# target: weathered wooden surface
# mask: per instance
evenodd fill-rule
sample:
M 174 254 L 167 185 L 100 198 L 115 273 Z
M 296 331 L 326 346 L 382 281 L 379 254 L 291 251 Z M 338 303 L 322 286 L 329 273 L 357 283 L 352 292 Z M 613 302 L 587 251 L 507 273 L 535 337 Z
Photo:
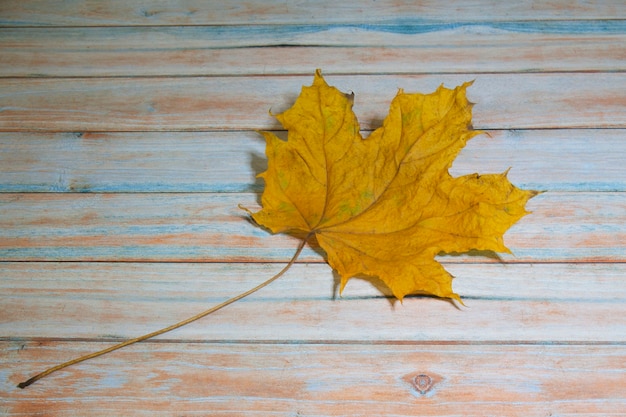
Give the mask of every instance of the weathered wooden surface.
M 28 0 L 0 3 L 0 416 L 126 416 L 130 415 L 397 416 L 626 416 L 626 6 L 620 1 L 493 2 L 489 1 L 207 1 L 77 0 L 61 2 Z M 395 303 L 376 279 L 352 279 L 340 297 L 337 279 L 313 243 L 290 272 L 268 288 L 193 324 L 150 341 L 58 372 L 22 391 L 15 385 L 45 368 L 178 321 L 256 285 L 281 269 L 299 242 L 291 236 L 272 236 L 248 222 L 238 203 L 256 209 L 263 183 L 255 176 L 265 169 L 264 145 L 256 129 L 281 129 L 271 114 L 288 108 L 319 66 L 329 83 L 356 94 L 355 109 L 365 136 L 380 124 L 397 89 L 425 92 L 473 79 L 474 126 L 488 132 L 470 141 L 450 171 L 455 175 L 511 170 L 508 177 L 518 186 L 548 191 L 529 202 L 531 213 L 504 236 L 514 255 L 473 254 L 438 258 L 455 277 L 454 285 L 467 307 L 419 296 Z
M 475 22 L 581 20 L 599 19 L 604 20 L 620 19 L 626 17 L 622 1 L 582 0 L 571 1 L 560 0 L 543 3 L 537 3 L 531 0 L 522 0 L 512 4 L 482 0 L 470 1 L 454 0 L 444 4 L 437 0 L 428 0 L 417 3 L 411 0 L 391 0 L 364 2 L 357 0 L 342 1 L 340 5 L 331 0 L 304 0 L 294 4 L 288 0 L 232 0 L 227 4 L 220 0 L 184 0 L 173 2 L 166 0 L 149 1 L 143 0 L 111 0 L 104 3 L 94 0 L 73 0 L 53 5 L 45 0 L 25 0 L 18 2 L 8 2 L 2 5 L 1 25 L 12 26 L 82 26 L 199 25 L 296 24 L 321 24 L 388 23 L 395 25 L 411 19 L 429 22 L 445 22 L 453 24 L 460 22 Z
M 273 236 L 246 220 L 246 214 L 238 205 L 258 210 L 258 194 L 218 193 L 175 193 L 65 194 L 61 193 L 31 194 L 3 193 L 0 198 L 3 216 L 0 222 L 4 237 L 0 245 L 0 260 L 55 261 L 108 261 L 112 260 L 129 261 L 261 262 L 265 260 L 287 262 L 297 247 L 296 240 L 287 236 Z M 505 242 L 515 255 L 502 254 L 499 258 L 512 262 L 626 262 L 626 193 L 549 192 L 534 198 L 526 207 L 534 213 L 522 219 L 506 233 Z M 321 259 L 314 249 L 307 249 L 301 258 L 308 261 Z
M 159 338 L 171 341 L 178 339 L 201 341 L 261 341 L 287 343 L 407 342 L 563 343 L 580 342 L 617 344 L 626 342 L 626 334 L 622 330 L 626 299 L 626 288 L 623 284 L 626 264 L 589 263 L 527 264 L 460 264 L 447 261 L 444 266 L 455 276 L 454 288 L 462 294 L 467 307 L 456 310 L 448 303 L 430 299 L 408 298 L 401 304 L 386 298 L 375 280 L 352 279 L 341 296 L 329 267 L 323 264 L 296 265 L 288 275 L 264 291 L 198 322 Z M 178 263 L 70 263 L 10 262 L 5 264 L 5 279 L 2 289 L 7 307 L 6 322 L 0 325 L 0 333 L 26 339 L 56 338 L 97 339 L 129 338 L 147 330 L 153 330 L 202 310 L 203 306 L 216 304 L 253 286 L 277 272 L 283 265 L 260 263 L 231 264 L 227 263 L 198 264 Z M 51 328 L 46 319 L 58 309 L 62 310 Z
M 579 71 L 622 71 L 626 68 L 625 23 L 617 21 L 562 23 L 528 22 L 524 24 L 467 23 L 461 26 L 422 24 L 407 25 L 398 30 L 389 25 L 360 25 L 352 27 L 291 25 L 280 27 L 261 25 L 243 28 L 227 26 L 92 28 L 0 28 L 0 75 L 17 77 L 68 76 L 152 76 L 169 75 L 180 76 L 286 74 L 310 74 L 311 68 L 321 67 L 334 73 L 362 74 L 381 73 L 449 73 Z M 302 45 L 308 46 L 303 54 Z
M 0 154 L 0 192 L 188 192 L 222 193 L 229 192 L 261 192 L 263 185 L 256 175 L 265 170 L 264 141 L 259 133 L 250 131 L 225 132 L 68 132 L 58 133 L 36 132 L 0 132 L 0 147 L 5 151 Z M 508 178 L 519 187 L 552 191 L 626 191 L 626 148 L 622 145 L 626 132 L 622 129 L 551 129 L 539 130 L 492 131 L 474 138 L 455 160 L 451 172 L 454 176 L 475 172 L 501 172 L 511 167 Z
M 431 345 L 399 344 L 385 345 L 329 343 L 319 344 L 207 343 L 177 342 L 173 343 L 147 343 L 83 365 L 77 370 L 58 373 L 47 386 L 39 385 L 19 393 L 20 400 L 10 410 L 17 415 L 30 415 L 37 403 L 45 415 L 78 415 L 77 410 L 88 410 L 90 416 L 130 415 L 153 416 L 198 414 L 215 416 L 250 415 L 295 416 L 299 415 L 422 416 L 460 415 L 467 416 L 576 415 L 620 416 L 626 406 L 623 391 L 626 357 L 623 346 L 601 345 L 521 345 L 459 344 Z M 71 356 L 81 355 L 105 344 L 97 343 L 47 341 L 0 343 L 4 353 L 13 360 L 5 373 L 16 374 L 23 368 L 55 363 Z M 414 382 L 419 375 L 429 375 L 430 385 Z M 19 381 L 11 376 L 10 383 Z
M 268 111 L 278 112 L 288 109 L 303 85 L 312 82 L 310 76 L 243 77 L 121 78 L 54 79 L 50 78 L 0 78 L 0 131 L 131 131 L 277 129 L 281 127 Z M 626 128 L 626 80 L 622 73 L 586 73 L 564 74 L 543 73 L 539 74 L 475 74 L 334 76 L 328 80 L 345 91 L 356 91 L 354 110 L 358 116 L 361 128 L 368 129 L 379 127 L 399 87 L 409 91 L 433 91 L 442 83 L 450 87 L 475 79 L 473 86 L 468 91 L 468 99 L 481 105 L 474 112 L 473 125 L 477 129 L 600 128 Z

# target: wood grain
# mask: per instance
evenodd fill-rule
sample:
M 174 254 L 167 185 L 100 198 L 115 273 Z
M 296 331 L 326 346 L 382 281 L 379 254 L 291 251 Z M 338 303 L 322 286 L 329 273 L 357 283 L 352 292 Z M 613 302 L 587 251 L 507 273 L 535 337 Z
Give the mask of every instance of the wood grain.
M 264 183 L 255 176 L 267 168 L 262 135 L 251 131 L 230 132 L 96 132 L 74 133 L 0 132 L 0 166 L 0 192 L 141 192 L 261 192 Z M 573 129 L 561 130 L 490 131 L 473 139 L 455 160 L 451 173 L 456 176 L 476 172 L 485 173 L 502 172 L 511 167 L 508 178 L 520 188 L 550 191 L 626 191 L 626 149 L 621 145 L 626 134 L 624 129 Z M 365 138 L 370 132 L 362 132 Z
M 267 110 L 277 113 L 291 106 L 302 86 L 311 84 L 312 76 L 287 76 L 265 77 L 242 77 L 59 79 L 0 79 L 0 131 L 129 131 L 279 129 L 279 125 Z M 583 128 L 626 128 L 626 98 L 622 93 L 626 88 L 626 78 L 618 73 L 583 73 L 564 76 L 557 74 L 489 74 L 388 76 L 372 75 L 336 76 L 328 77 L 328 82 L 344 91 L 357 91 L 354 109 L 363 129 L 377 128 L 387 113 L 389 104 L 400 86 L 407 91 L 432 92 L 442 83 L 450 88 L 475 78 L 468 94 L 470 101 L 479 103 L 474 110 L 473 124 L 478 129 Z
M 11 415 L 29 414 L 33 409 L 46 410 L 47 415 L 78 416 L 88 413 L 92 416 L 129 415 L 144 416 L 186 414 L 225 416 L 240 415 L 292 416 L 297 415 L 330 415 L 353 416 L 378 415 L 414 416 L 417 410 L 424 416 L 457 415 L 459 409 L 464 416 L 504 415 L 509 416 L 545 415 L 575 416 L 582 415 L 620 416 L 626 405 L 621 388 L 626 384 L 626 357 L 623 346 L 503 345 L 450 345 L 272 344 L 147 343 L 58 373 L 26 390 L 20 390 L 14 386 L 29 371 L 101 348 L 104 344 L 48 341 L 44 342 L 2 342 L 1 359 L 6 377 L 0 389 L 5 392 L 4 410 Z M 413 382 L 418 375 L 427 375 L 432 383 L 423 395 Z
M 389 291 L 374 279 L 352 279 L 340 297 L 337 279 L 326 264 L 300 264 L 268 288 L 198 322 L 160 337 L 172 343 L 182 340 L 233 342 L 261 341 L 268 342 L 380 343 L 388 341 L 400 342 L 547 343 L 626 343 L 626 327 L 622 318 L 626 312 L 626 264 L 458 264 L 446 262 L 445 267 L 455 276 L 454 287 L 468 307 L 454 308 L 449 302 L 421 297 L 408 298 L 401 304 L 391 300 Z M 278 272 L 282 265 L 259 263 L 236 264 L 142 263 L 37 263 L 11 262 L 4 265 L 2 289 L 4 310 L 0 333 L 12 338 L 45 340 L 51 338 L 112 341 L 139 336 L 200 312 L 254 286 Z
M 483 0 L 469 2 L 457 0 L 443 4 L 436 0 L 431 0 L 416 2 L 408 0 L 399 1 L 387 0 L 366 3 L 356 0 L 338 2 L 310 0 L 301 1 L 294 5 L 284 0 L 273 0 L 260 2 L 251 0 L 241 0 L 229 1 L 227 7 L 221 0 L 143 1 L 110 0 L 104 3 L 96 0 L 75 0 L 53 5 L 44 0 L 24 0 L 19 2 L 7 2 L 2 5 L 0 25 L 7 26 L 142 26 L 241 24 L 316 24 L 320 22 L 333 23 L 390 23 L 401 25 L 411 19 L 427 22 L 434 20 L 454 23 L 460 20 L 476 22 L 540 20 L 597 19 L 607 20 L 625 18 L 626 11 L 622 2 L 618 0 L 602 1 L 575 1 L 559 0 L 546 3 L 538 3 L 528 0 L 507 4 Z
M 174 261 L 231 262 L 288 261 L 297 247 L 296 238 L 282 235 L 273 236 L 248 221 L 245 212 L 237 207 L 240 203 L 252 210 L 258 210 L 258 194 L 198 194 L 8 194 L 0 194 L 1 219 L 0 259 L 10 261 L 70 260 L 75 261 Z M 533 214 L 524 218 L 507 232 L 505 242 L 515 255 L 502 254 L 501 259 L 510 262 L 624 262 L 626 258 L 626 193 L 546 193 L 534 198 L 528 205 Z M 321 258 L 316 249 L 305 249 L 302 260 L 320 262 Z M 478 257 L 454 257 L 469 262 Z
M 0 2 L 0 415 L 15 416 L 392 416 L 626 416 L 626 140 L 626 8 L 623 1 L 454 1 L 202 0 L 72 0 L 60 2 L 26 0 Z M 269 287 L 198 322 L 151 341 L 60 371 L 22 391 L 15 384 L 51 366 L 183 319 L 250 288 L 275 274 L 294 253 L 298 240 L 289 236 L 273 236 L 250 223 L 238 203 L 256 210 L 264 183 L 255 176 L 266 168 L 264 144 L 255 129 L 270 129 L 286 136 L 273 116 L 291 106 L 302 85 L 310 85 L 315 68 L 322 68 L 329 83 L 356 95 L 354 108 L 365 135 L 381 124 L 396 90 L 427 92 L 473 80 L 474 126 L 489 133 L 471 140 L 451 169 L 454 175 L 510 170 L 509 178 L 520 187 L 547 191 L 529 202 L 531 213 L 504 236 L 515 256 L 483 253 L 436 257 L 455 277 L 453 289 L 463 297 L 466 307 L 427 297 L 408 297 L 400 305 L 375 278 L 352 279 L 340 297 L 337 279 L 313 241 L 290 272 Z
M 56 30 L 31 28 L 0 29 L 0 77 L 35 77 L 188 76 L 227 75 L 308 74 L 315 68 L 322 68 L 328 74 L 415 73 L 440 73 L 618 71 L 626 70 L 626 26 L 614 32 L 598 31 L 588 22 L 575 25 L 580 32 L 563 34 L 558 28 L 512 26 L 506 27 L 490 24 L 431 27 L 413 27 L 414 33 L 399 33 L 387 26 L 336 27 L 280 26 L 217 26 L 122 28 L 60 28 Z

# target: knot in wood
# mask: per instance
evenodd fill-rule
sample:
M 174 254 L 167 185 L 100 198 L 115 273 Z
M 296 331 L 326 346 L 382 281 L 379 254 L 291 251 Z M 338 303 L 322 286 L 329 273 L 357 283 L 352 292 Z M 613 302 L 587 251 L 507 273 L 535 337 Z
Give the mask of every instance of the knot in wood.
M 419 393 L 423 395 L 427 393 L 431 389 L 433 385 L 433 381 L 431 377 L 425 374 L 418 374 L 413 378 L 412 383 L 414 387 Z

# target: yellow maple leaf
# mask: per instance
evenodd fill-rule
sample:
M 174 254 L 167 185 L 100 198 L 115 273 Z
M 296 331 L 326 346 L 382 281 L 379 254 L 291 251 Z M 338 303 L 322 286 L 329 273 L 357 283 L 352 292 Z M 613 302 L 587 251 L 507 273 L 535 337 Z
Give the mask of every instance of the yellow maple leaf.
M 471 105 L 464 94 L 470 82 L 452 90 L 442 87 L 432 94 L 405 94 L 401 89 L 392 101 L 389 113 L 382 126 L 365 139 L 361 136 L 357 119 L 352 110 L 353 97 L 327 85 L 318 69 L 312 86 L 303 88 L 293 107 L 276 117 L 289 132 L 286 142 L 271 133 L 265 132 L 268 170 L 260 175 L 265 181 L 261 211 L 251 214 L 254 220 L 274 233 L 285 232 L 305 236 L 289 263 L 277 274 L 255 287 L 191 317 L 164 328 L 54 366 L 17 385 L 23 389 L 44 377 L 67 367 L 154 337 L 184 326 L 225 307 L 263 288 L 284 274 L 294 263 L 308 239 L 315 237 L 326 253 L 329 264 L 340 274 L 342 291 L 350 278 L 361 274 L 380 278 L 400 301 L 407 294 L 427 294 L 461 300 L 451 289 L 451 276 L 434 258 L 440 252 L 466 252 L 473 249 L 506 252 L 502 237 L 508 228 L 527 213 L 525 203 L 538 192 L 522 190 L 512 185 L 506 177 L 506 173 L 485 175 L 476 174 L 453 178 L 448 172 L 453 160 L 469 139 L 479 133 L 471 129 Z
M 288 131 L 287 142 L 265 131 L 268 170 L 260 175 L 265 181 L 261 210 L 252 216 L 256 222 L 275 233 L 284 232 L 314 236 L 327 255 L 328 263 L 341 275 L 341 290 L 350 278 L 361 274 L 376 277 L 383 281 L 400 301 L 406 294 L 426 294 L 461 300 L 452 290 L 452 277 L 433 257 L 442 252 L 465 252 L 473 250 L 509 252 L 503 242 L 503 235 L 508 228 L 528 212 L 524 208 L 527 201 L 538 193 L 517 188 L 508 181 L 506 174 L 470 175 L 454 178 L 447 172 L 454 159 L 469 139 L 480 133 L 471 129 L 471 105 L 466 98 L 467 83 L 453 89 L 440 87 L 433 94 L 406 94 L 401 89 L 391 103 L 389 113 L 382 126 L 365 139 L 361 136 L 358 121 L 352 110 L 353 98 L 328 85 L 318 69 L 312 86 L 303 88 L 293 107 L 276 117 Z

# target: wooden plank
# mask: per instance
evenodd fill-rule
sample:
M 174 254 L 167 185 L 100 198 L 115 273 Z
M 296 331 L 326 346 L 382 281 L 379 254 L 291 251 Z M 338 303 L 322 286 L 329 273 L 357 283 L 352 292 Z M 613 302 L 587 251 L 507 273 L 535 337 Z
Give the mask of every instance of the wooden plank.
M 57 373 L 24 390 L 14 387 L 24 377 L 49 365 L 101 348 L 104 344 L 51 342 L 37 343 L 1 342 L 3 408 L 8 415 L 32 415 L 43 409 L 48 416 L 109 416 L 126 415 L 147 416 L 175 414 L 225 416 L 239 415 L 270 416 L 314 415 L 319 416 L 354 416 L 375 415 L 416 416 L 447 416 L 458 415 L 461 409 L 464 416 L 592 415 L 621 416 L 626 406 L 626 349 L 622 346 L 584 346 L 384 345 L 352 344 L 324 345 L 290 344 L 285 345 L 176 343 L 143 344 Z M 415 383 L 417 375 L 426 375 L 421 386 Z
M 249 222 L 244 212 L 238 208 L 239 203 L 256 211 L 258 194 L 154 194 L 0 194 L 0 260 L 126 261 L 138 260 L 145 261 L 241 262 L 286 261 L 291 257 L 297 245 L 297 239 L 284 235 L 273 236 Z M 626 193 L 546 193 L 532 199 L 527 206 L 534 214 L 525 217 L 506 233 L 505 242 L 515 255 L 502 255 L 501 260 L 509 262 L 622 262 L 626 260 Z M 302 260 L 321 262 L 321 257 L 315 248 L 304 250 Z M 452 257 L 462 262 L 484 261 L 483 257 Z
M 623 51 L 624 47 L 618 43 L 625 35 L 626 21 L 620 20 L 602 21 L 585 21 L 552 22 L 540 21 L 509 22 L 505 23 L 489 22 L 472 23 L 458 22 L 451 24 L 424 23 L 345 25 L 324 24 L 306 25 L 259 25 L 229 26 L 225 25 L 193 26 L 108 27 L 0 28 L 0 33 L 5 42 L 1 47 L 4 53 L 21 51 L 48 55 L 52 52 L 68 54 L 68 58 L 72 59 L 72 53 L 133 53 L 144 54 L 177 50 L 179 54 L 192 49 L 195 56 L 205 50 L 229 48 L 292 46 L 299 47 L 348 47 L 427 49 L 436 56 L 435 46 L 442 49 L 457 48 L 460 54 L 462 48 L 472 48 L 478 51 L 495 47 L 526 50 L 531 42 L 535 42 L 537 47 L 553 45 L 568 45 L 574 48 L 580 42 L 578 51 L 592 53 L 586 45 L 593 44 L 600 46 L 605 53 L 613 48 L 613 53 Z M 567 58 L 567 51 L 558 51 L 559 55 Z M 546 62 L 554 57 L 543 57 Z
M 267 108 L 279 113 L 290 106 L 303 85 L 310 85 L 312 77 L 292 76 L 270 77 L 126 78 L 91 79 L 0 79 L 0 131 L 129 131 L 267 129 L 280 128 L 276 120 L 267 113 Z M 356 91 L 355 110 L 363 129 L 379 126 L 399 86 L 408 91 L 433 92 L 442 82 L 451 87 L 476 78 L 468 94 L 471 101 L 479 103 L 474 109 L 474 126 L 479 129 L 565 128 L 626 128 L 626 99 L 622 92 L 626 90 L 626 78 L 618 73 L 581 73 L 564 76 L 560 74 L 499 74 L 360 76 L 328 76 L 328 82 L 344 91 Z
M 392 301 L 387 290 L 375 280 L 354 279 L 349 282 L 342 296 L 338 295 L 338 282 L 326 264 L 298 264 L 285 276 L 260 292 L 193 324 L 160 337 L 161 340 L 246 341 L 284 342 L 295 341 L 441 342 L 520 343 L 622 343 L 626 342 L 626 287 L 622 285 L 626 270 L 626 263 L 612 264 L 446 264 L 446 268 L 456 276 L 454 287 L 468 306 L 458 309 L 445 301 L 419 297 L 407 297 L 402 304 Z M 7 339 L 55 338 L 111 341 L 134 337 L 184 319 L 251 288 L 279 271 L 283 265 L 262 264 L 22 263 L 1 263 L 2 319 L 0 333 Z
M 192 132 L 64 133 L 0 132 L 0 192 L 260 192 L 263 188 L 263 181 L 254 177 L 266 169 L 264 142 L 258 133 L 249 131 L 233 132 Z M 511 167 L 509 179 L 519 187 L 551 191 L 626 191 L 626 148 L 622 145 L 626 130 L 616 129 L 593 129 L 589 130 L 545 130 L 493 131 L 473 139 L 457 158 L 451 171 L 456 176 L 474 172 L 501 172 Z
M 400 33 L 389 27 L 276 27 L 272 26 L 234 27 L 212 26 L 205 27 L 93 28 L 68 28 L 46 29 L 28 28 L 0 29 L 0 77 L 45 76 L 77 77 L 90 76 L 181 76 L 291 74 L 309 74 L 313 68 L 320 67 L 330 74 L 405 73 L 440 73 L 606 71 L 626 70 L 626 21 L 624 27 L 616 34 L 609 28 L 579 33 L 581 24 L 576 24 L 570 33 L 542 33 L 541 28 L 501 29 L 496 25 L 426 27 L 425 31 L 412 34 Z
M 34 307 L 39 300 L 67 298 L 66 305 L 83 296 L 91 300 L 88 304 L 108 299 L 120 304 L 161 302 L 174 301 L 182 303 L 215 303 L 239 293 L 274 274 L 285 266 L 281 263 L 207 263 L 63 262 L 2 262 L 1 293 L 8 297 L 21 298 Z M 463 264 L 444 259 L 445 267 L 456 277 L 454 284 L 469 305 L 475 300 L 492 300 L 506 302 L 526 300 L 580 303 L 605 301 L 617 304 L 626 298 L 626 286 L 621 285 L 626 271 L 626 263 L 573 263 Z M 327 264 L 308 263 L 295 265 L 289 274 L 253 296 L 258 301 L 270 302 L 278 299 L 338 301 L 335 278 Z M 340 299 L 351 303 L 391 295 L 372 280 L 352 279 Z M 5 334 L 13 334 L 23 328 L 19 324 L 7 321 Z M 59 310 L 56 315 L 65 315 Z
M 541 3 L 525 0 L 509 4 L 484 0 L 468 2 L 459 0 L 443 3 L 433 0 L 416 2 L 408 0 L 398 1 L 386 0 L 364 3 L 357 0 L 350 0 L 341 2 L 306 0 L 296 4 L 283 0 L 262 1 L 238 0 L 225 3 L 219 0 L 185 0 L 173 2 L 165 0 L 150 1 L 140 0 L 110 0 L 104 3 L 96 0 L 79 0 L 67 1 L 53 6 L 44 0 L 23 0 L 19 2 L 4 2 L 0 11 L 0 26 L 78 26 L 93 25 L 97 26 L 150 25 L 265 24 L 359 23 L 404 22 L 412 20 L 453 22 L 462 19 L 466 21 L 551 20 L 574 19 L 586 20 L 593 19 L 622 19 L 626 17 L 626 11 L 622 2 L 618 0 L 602 1 L 573 1 L 561 0 Z

